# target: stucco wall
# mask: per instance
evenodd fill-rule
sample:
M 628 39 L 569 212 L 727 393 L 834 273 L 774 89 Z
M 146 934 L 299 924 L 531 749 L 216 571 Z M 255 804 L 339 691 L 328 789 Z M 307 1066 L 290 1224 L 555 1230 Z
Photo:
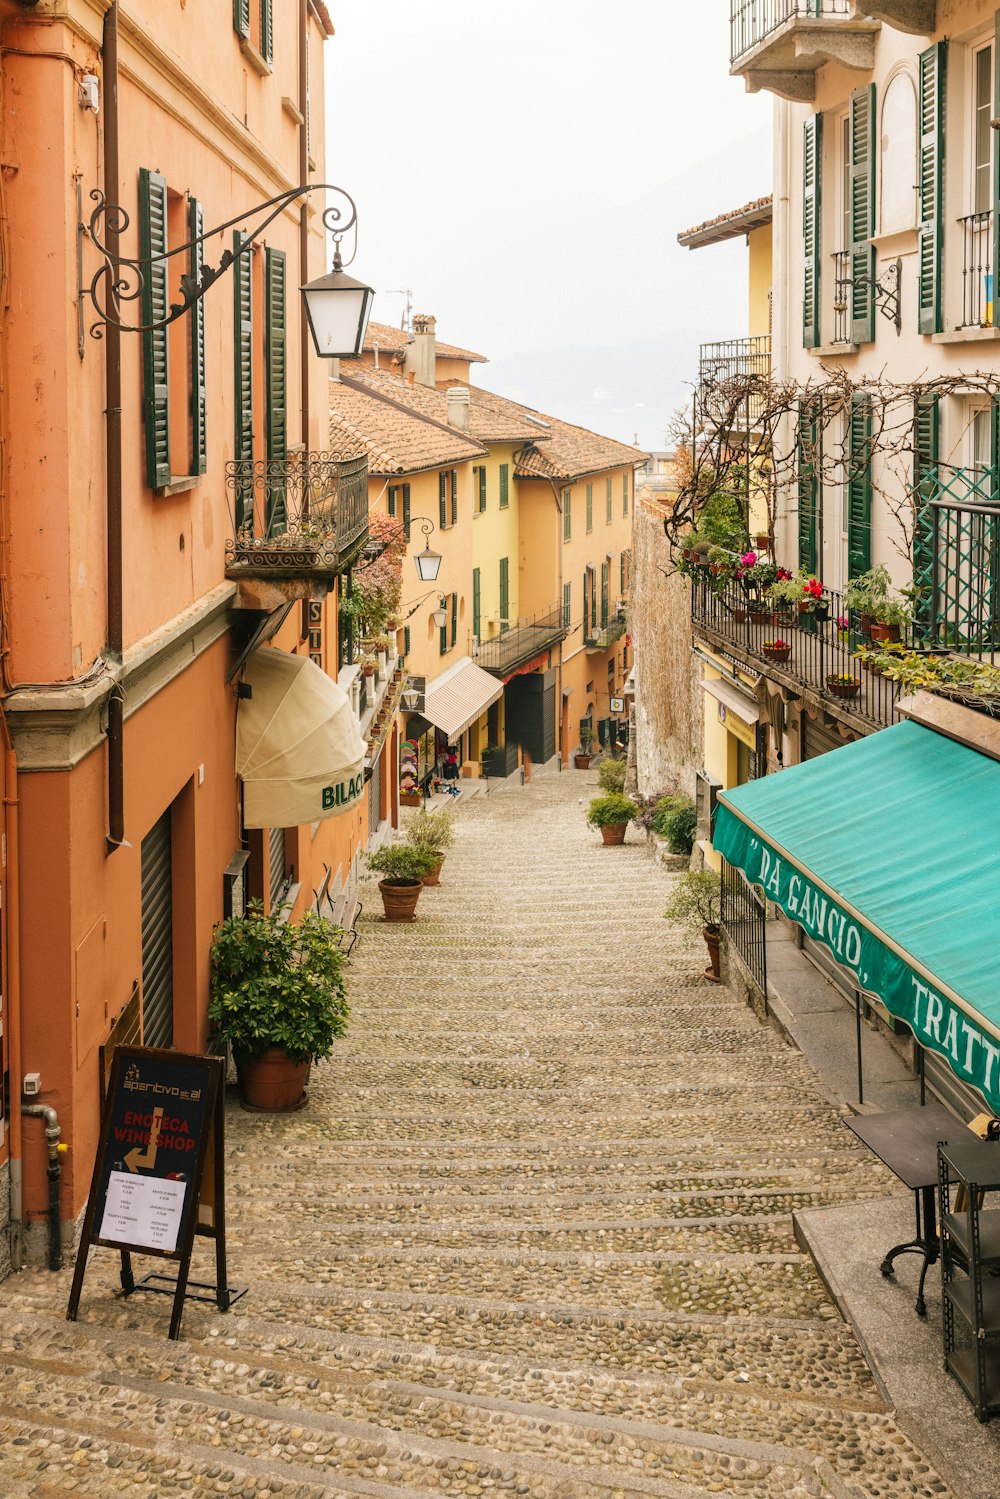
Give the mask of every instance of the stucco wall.
M 666 576 L 659 569 L 669 569 L 670 559 L 661 516 L 639 503 L 635 507 L 633 542 L 633 588 L 631 622 L 635 652 L 636 696 L 635 724 L 638 789 L 643 796 L 678 787 L 693 794 L 695 773 L 703 761 L 703 722 L 697 665 L 691 651 L 690 598 L 686 584 L 676 576 Z
M 11 1267 L 9 1233 L 9 1212 L 10 1196 L 9 1163 L 5 1162 L 0 1168 L 0 1282 L 10 1273 Z

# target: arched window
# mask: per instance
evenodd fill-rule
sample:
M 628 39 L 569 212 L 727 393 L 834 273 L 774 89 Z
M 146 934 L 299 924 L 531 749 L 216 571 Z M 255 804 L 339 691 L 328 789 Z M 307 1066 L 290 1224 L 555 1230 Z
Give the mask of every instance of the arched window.
M 880 233 L 885 234 L 913 228 L 916 222 L 917 133 L 915 86 L 908 72 L 901 72 L 893 76 L 884 91 L 882 109 L 880 145 Z

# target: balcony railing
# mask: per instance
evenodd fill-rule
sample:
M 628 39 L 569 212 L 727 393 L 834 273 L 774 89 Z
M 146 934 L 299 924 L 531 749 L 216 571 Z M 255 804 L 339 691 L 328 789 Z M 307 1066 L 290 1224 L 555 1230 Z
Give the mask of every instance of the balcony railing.
M 368 459 L 341 460 L 328 453 L 298 452 L 279 460 L 235 460 L 226 464 L 226 480 L 233 536 L 227 543 L 227 577 L 234 579 L 262 577 L 278 579 L 335 576 L 351 564 L 368 540 Z
M 1000 503 L 987 502 L 995 488 L 990 474 L 972 475 L 962 470 L 950 470 L 947 483 L 939 487 L 940 498 L 930 499 L 919 510 L 914 543 L 914 578 L 919 590 L 913 629 L 921 643 L 996 664 L 1000 656 Z M 970 496 L 968 503 L 955 503 L 943 492 L 964 488 Z M 981 493 L 986 503 L 977 501 Z
M 696 629 L 721 650 L 731 650 L 742 659 L 768 668 L 768 675 L 787 678 L 789 685 L 809 688 L 830 704 L 878 727 L 893 724 L 898 685 L 887 677 L 865 670 L 853 652 L 867 642 L 861 635 L 856 621 L 849 619 L 839 592 L 829 589 L 829 613 L 824 621 L 811 614 L 777 613 L 762 600 L 746 592 L 740 583 L 719 585 L 718 580 L 692 580 L 692 620 Z M 849 677 L 850 683 L 829 685 L 829 678 Z
M 959 221 L 962 233 L 963 253 L 963 294 L 962 327 L 992 328 L 994 324 L 993 311 L 994 292 L 993 287 L 994 269 L 993 265 L 994 215 L 992 209 L 963 217 Z
M 805 101 L 815 98 L 815 74 L 826 62 L 837 62 L 848 68 L 869 71 L 874 67 L 874 39 L 880 24 L 851 0 L 730 0 L 730 55 L 731 71 L 744 77 L 750 90 L 767 89 L 792 100 Z
M 586 651 L 607 651 L 625 634 L 627 621 L 624 603 L 610 603 L 606 601 L 601 606 L 597 618 L 585 621 L 584 638 Z
M 493 675 L 502 678 L 565 638 L 568 630 L 561 607 L 555 606 L 545 612 L 521 619 L 503 633 L 489 640 L 480 642 L 476 654 L 476 664 Z
M 832 343 L 837 344 L 846 344 L 851 342 L 851 330 L 853 314 L 853 283 L 850 272 L 850 251 L 844 250 L 834 253 L 834 295 L 833 306 L 834 318 Z
M 793 18 L 812 19 L 847 19 L 852 13 L 851 0 L 730 0 L 730 60 L 732 64 L 759 45 Z
M 771 373 L 771 339 L 767 334 L 745 338 L 726 340 L 700 345 L 699 382 L 701 405 L 704 414 L 710 421 L 715 414 L 729 425 L 743 421 L 748 428 L 760 420 Z M 741 409 L 732 411 L 733 404 L 738 404 Z

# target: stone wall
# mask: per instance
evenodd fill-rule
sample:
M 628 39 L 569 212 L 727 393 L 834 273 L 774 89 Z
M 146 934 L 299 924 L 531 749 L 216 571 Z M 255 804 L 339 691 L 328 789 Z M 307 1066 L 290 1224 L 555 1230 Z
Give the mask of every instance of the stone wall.
M 9 1163 L 4 1163 L 0 1168 L 0 1282 L 11 1272 L 9 1221 L 10 1189 L 10 1176 Z
M 693 795 L 695 773 L 703 763 L 703 710 L 697 662 L 691 651 L 690 591 L 682 579 L 670 574 L 670 555 L 661 517 L 649 495 L 640 490 L 634 512 L 631 603 L 630 618 L 635 658 L 635 758 L 638 790 L 641 795 L 652 795 L 664 790 L 681 789 Z

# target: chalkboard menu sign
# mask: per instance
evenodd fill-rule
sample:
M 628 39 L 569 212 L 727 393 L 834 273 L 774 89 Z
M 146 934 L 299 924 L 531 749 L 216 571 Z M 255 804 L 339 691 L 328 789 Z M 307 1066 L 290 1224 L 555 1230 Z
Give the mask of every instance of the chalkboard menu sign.
M 169 1337 L 178 1337 L 195 1232 L 216 1238 L 218 1278 L 214 1298 L 222 1310 L 228 1309 L 230 1297 L 225 1275 L 222 1059 L 125 1045 L 115 1051 L 102 1113 L 101 1134 L 68 1309 L 71 1321 L 77 1314 L 90 1245 L 118 1248 L 122 1256 L 121 1283 L 126 1296 L 137 1289 L 164 1290 L 157 1282 L 168 1278 L 154 1275 L 135 1287 L 130 1256 L 133 1252 L 179 1260 L 177 1280 L 168 1282 L 175 1299 Z

